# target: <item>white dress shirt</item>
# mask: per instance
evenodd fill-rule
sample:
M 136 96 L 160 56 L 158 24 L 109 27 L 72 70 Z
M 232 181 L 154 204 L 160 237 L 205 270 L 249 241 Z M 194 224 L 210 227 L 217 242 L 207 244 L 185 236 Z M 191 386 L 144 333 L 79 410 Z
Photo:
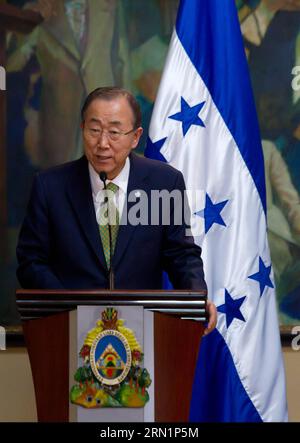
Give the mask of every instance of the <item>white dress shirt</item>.
M 130 162 L 128 157 L 127 157 L 123 168 L 117 177 L 112 180 L 107 180 L 107 183 L 112 182 L 120 188 L 118 189 L 114 196 L 114 203 L 119 213 L 119 219 L 121 219 L 126 197 L 129 177 L 130 167 Z M 89 172 L 94 206 L 97 220 L 99 225 L 100 209 L 104 202 L 105 197 L 105 193 L 103 191 L 104 185 L 98 174 L 94 169 L 92 165 L 89 162 Z

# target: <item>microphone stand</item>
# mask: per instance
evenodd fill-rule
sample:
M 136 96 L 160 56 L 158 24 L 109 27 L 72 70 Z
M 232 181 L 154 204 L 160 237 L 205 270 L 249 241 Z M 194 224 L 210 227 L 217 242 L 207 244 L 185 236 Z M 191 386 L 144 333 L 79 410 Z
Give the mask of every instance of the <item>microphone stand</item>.
M 110 258 L 110 267 L 108 271 L 109 275 L 108 274 L 109 280 L 109 290 L 114 290 L 114 273 L 112 261 L 113 257 L 112 250 L 112 234 L 111 230 L 110 219 L 109 206 L 108 197 L 106 197 L 108 212 L 108 224 L 109 238 Z M 102 171 L 101 171 L 99 175 L 100 178 L 104 185 L 104 189 L 106 192 L 107 188 L 106 184 L 107 176 L 106 172 Z

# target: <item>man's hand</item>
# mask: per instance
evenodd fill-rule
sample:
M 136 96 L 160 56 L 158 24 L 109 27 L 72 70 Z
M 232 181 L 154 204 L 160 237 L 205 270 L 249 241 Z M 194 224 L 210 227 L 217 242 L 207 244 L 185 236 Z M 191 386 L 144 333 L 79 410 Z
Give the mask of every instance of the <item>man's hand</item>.
M 207 305 L 206 309 L 208 314 L 209 319 L 208 320 L 208 324 L 205 330 L 204 331 L 204 335 L 206 335 L 210 333 L 216 326 L 217 322 L 217 310 L 215 304 L 209 300 L 207 300 Z

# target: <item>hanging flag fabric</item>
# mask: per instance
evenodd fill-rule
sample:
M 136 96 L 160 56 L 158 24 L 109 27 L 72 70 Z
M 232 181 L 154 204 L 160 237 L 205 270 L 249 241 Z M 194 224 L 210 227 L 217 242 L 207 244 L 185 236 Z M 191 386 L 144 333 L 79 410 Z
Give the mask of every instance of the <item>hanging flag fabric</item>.
M 192 219 L 191 226 L 196 242 L 201 246 L 209 298 L 216 304 L 218 311 L 218 327 L 202 340 L 196 369 L 190 415 L 190 421 L 286 421 L 287 417 L 285 379 L 275 299 L 274 281 L 266 233 L 266 205 L 263 157 L 257 120 L 245 54 L 234 0 L 182 0 L 179 6 L 176 24 L 171 41 L 153 112 L 145 155 L 167 162 L 182 171 L 189 191 Z

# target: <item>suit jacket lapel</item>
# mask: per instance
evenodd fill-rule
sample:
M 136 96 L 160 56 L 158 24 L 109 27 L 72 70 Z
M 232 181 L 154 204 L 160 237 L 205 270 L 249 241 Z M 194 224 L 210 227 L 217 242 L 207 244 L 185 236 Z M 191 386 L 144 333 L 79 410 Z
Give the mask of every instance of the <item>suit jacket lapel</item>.
M 78 168 L 77 172 L 71 176 L 67 184 L 67 193 L 72 206 L 83 232 L 86 237 L 87 241 L 104 268 L 106 268 L 106 263 L 101 241 L 98 224 L 96 218 L 88 169 L 88 163 L 85 157 L 82 157 L 78 162 Z
M 119 229 L 113 260 L 114 267 L 116 267 L 120 261 L 128 245 L 137 226 L 132 225 L 128 223 L 128 214 L 131 208 L 136 202 L 128 202 L 128 197 L 131 191 L 139 190 L 144 188 L 143 183 L 146 177 L 146 172 L 144 168 L 142 163 L 139 158 L 136 154 L 131 153 L 129 159 L 130 157 L 130 171 L 126 197 L 127 203 L 127 211 L 125 212 L 126 205 L 122 215 L 122 219 L 123 221 L 125 216 L 127 219 L 127 224 L 120 224 Z

